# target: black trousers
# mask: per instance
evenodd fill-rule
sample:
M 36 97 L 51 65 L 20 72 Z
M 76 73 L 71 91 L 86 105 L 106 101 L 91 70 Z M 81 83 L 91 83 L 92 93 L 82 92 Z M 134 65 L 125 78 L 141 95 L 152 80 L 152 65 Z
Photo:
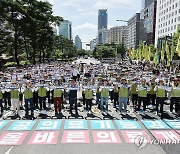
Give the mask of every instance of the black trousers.
M 138 111 L 139 109 L 140 111 L 141 103 L 143 103 L 143 111 L 147 110 L 146 109 L 146 107 L 147 97 L 139 97 L 138 100 Z
M 115 108 L 117 103 L 118 105 L 118 97 L 119 97 L 118 93 L 114 93 L 114 104 Z
M 111 91 L 110 92 L 110 97 L 111 103 L 113 101 L 114 97 L 114 90 L 113 90 Z
M 152 104 L 154 106 L 155 105 L 156 95 L 157 94 L 149 94 L 147 95 L 148 101 L 148 105 Z
M 138 102 L 138 94 L 132 94 L 132 100 L 133 106 L 137 106 Z
M 2 99 L 0 99 L 0 103 L 1 111 L 1 115 L 3 112 L 3 106 L 2 101 L 3 103 Z
M 92 99 L 86 99 L 86 110 L 90 111 L 89 110 L 91 111 L 92 103 Z
M 70 98 L 72 97 L 69 98 L 70 107 L 70 111 L 72 114 L 73 104 L 75 105 L 75 109 L 76 113 L 78 112 L 77 109 L 77 98 L 72 98 L 74 97 Z
M 33 92 L 33 100 L 34 108 L 37 108 L 39 106 L 38 103 L 39 102 L 38 99 L 38 92 Z
M 84 106 L 86 101 L 85 97 L 85 93 L 82 93 L 83 103 Z
M 170 102 L 170 109 L 171 113 L 173 110 L 173 106 L 175 103 L 175 112 L 177 113 L 179 110 L 180 104 L 179 106 L 180 100 L 180 98 L 178 97 L 171 97 Z
M 160 106 L 160 113 L 163 113 L 164 101 L 167 99 L 164 97 L 157 97 L 156 100 L 156 111 L 159 112 L 159 104 Z
M 42 106 L 45 111 L 46 109 L 46 97 L 39 97 L 40 110 L 42 110 Z
M 7 106 L 11 107 L 11 97 L 10 92 L 5 92 L 3 95 L 4 102 L 5 106 L 9 105 Z

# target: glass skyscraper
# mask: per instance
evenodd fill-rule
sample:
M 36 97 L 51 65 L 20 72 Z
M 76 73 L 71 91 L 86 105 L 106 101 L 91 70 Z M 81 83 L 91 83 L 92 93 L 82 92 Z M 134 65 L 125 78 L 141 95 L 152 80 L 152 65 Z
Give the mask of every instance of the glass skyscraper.
M 150 5 L 151 3 L 152 5 L 152 2 L 156 1 L 154 0 L 142 0 L 142 9 L 143 9 Z
M 62 35 L 67 38 L 71 40 L 72 40 L 72 24 L 69 20 L 65 20 L 62 22 L 61 23 L 59 27 L 59 35 Z
M 74 40 L 75 44 L 77 50 L 81 50 L 82 48 L 82 43 L 80 38 L 77 34 Z
M 107 9 L 100 9 L 98 13 L 98 30 L 103 29 L 107 29 L 107 25 L 108 19 Z

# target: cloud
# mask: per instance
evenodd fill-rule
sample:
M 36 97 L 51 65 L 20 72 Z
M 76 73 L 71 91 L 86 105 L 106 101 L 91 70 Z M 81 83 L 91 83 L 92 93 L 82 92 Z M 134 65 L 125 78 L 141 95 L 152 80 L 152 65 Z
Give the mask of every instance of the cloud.
M 78 30 L 89 29 L 93 30 L 97 30 L 97 25 L 90 23 L 87 22 L 81 25 L 74 26 L 73 29 L 74 31 Z
M 82 4 L 82 3 L 86 1 L 84 0 L 63 0 L 62 5 L 61 3 L 62 6 L 71 7 L 79 8 Z
M 105 0 L 99 0 L 94 4 L 94 8 L 96 9 L 100 9 L 101 7 L 101 9 L 105 8 L 109 9 L 111 8 L 116 9 L 120 8 L 131 9 L 131 8 L 136 6 L 136 3 L 134 3 L 134 0 L 106 0 L 106 2 L 103 1 Z

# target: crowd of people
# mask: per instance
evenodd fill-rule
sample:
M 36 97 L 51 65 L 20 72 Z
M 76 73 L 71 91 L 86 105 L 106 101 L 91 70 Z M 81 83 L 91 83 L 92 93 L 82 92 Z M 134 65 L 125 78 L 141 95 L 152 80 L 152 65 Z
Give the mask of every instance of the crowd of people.
M 82 105 L 87 112 L 92 112 L 92 106 L 96 106 L 103 114 L 109 114 L 108 106 L 112 103 L 113 107 L 119 111 L 119 114 L 127 114 L 127 105 L 130 105 L 132 112 L 136 112 L 139 114 L 145 114 L 147 107 L 151 109 L 154 113 L 160 116 L 164 111 L 164 104 L 169 104 L 169 112 L 178 115 L 180 114 L 180 73 L 178 64 L 172 67 L 174 68 L 168 68 L 161 66 L 154 68 L 150 63 L 142 64 L 133 64 L 128 61 L 110 65 L 96 64 L 90 64 L 90 65 L 82 63 L 59 62 L 55 62 L 48 64 L 42 64 L 24 67 L 25 68 L 8 68 L 0 72 L 0 103 L 1 113 L 3 116 L 4 110 L 11 110 L 15 115 L 19 115 L 20 107 L 25 108 L 25 116 L 34 115 L 34 110 L 39 109 L 40 114 L 47 114 L 47 108 L 51 108 L 53 103 L 53 108 L 56 116 L 62 113 L 62 108 L 65 101 L 70 105 L 68 111 L 72 114 L 73 108 L 78 116 L 78 108 L 79 92 L 81 93 L 82 101 Z

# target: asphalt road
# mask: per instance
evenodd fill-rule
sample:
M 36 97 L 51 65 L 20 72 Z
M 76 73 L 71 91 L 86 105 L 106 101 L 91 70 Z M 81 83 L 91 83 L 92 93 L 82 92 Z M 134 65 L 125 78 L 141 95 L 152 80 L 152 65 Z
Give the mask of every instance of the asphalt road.
M 147 112 L 145 116 L 135 113 L 130 114 L 130 107 L 127 107 L 129 111 L 127 115 L 120 115 L 118 111 L 113 108 L 111 103 L 109 101 L 109 112 L 107 115 L 103 115 L 100 113 L 93 115 L 88 113 L 84 111 L 83 106 L 79 106 L 79 117 L 73 117 L 65 110 L 63 110 L 63 115 L 66 117 L 63 117 L 60 129 L 56 130 L 60 133 L 57 138 L 57 143 L 52 145 L 48 144 L 43 145 L 39 144 L 32 145 L 28 143 L 41 119 L 39 118 L 33 120 L 36 122 L 31 130 L 26 132 L 28 132 L 28 134 L 24 140 L 21 145 L 14 145 L 16 146 L 8 145 L 0 145 L 0 154 L 51 154 L 49 153 L 58 154 L 103 154 L 160 154 L 180 154 L 180 144 L 174 145 L 169 145 L 165 144 L 163 145 L 145 144 L 140 150 L 138 144 L 130 143 L 126 143 L 125 137 L 123 135 L 121 130 L 120 130 L 115 122 L 116 119 L 125 120 L 133 120 L 137 122 L 143 129 L 148 135 L 151 139 L 155 139 L 153 135 L 151 134 L 150 130 L 145 127 L 141 121 L 143 119 L 149 118 L 152 119 L 161 119 L 157 116 L 151 112 Z M 89 134 L 89 143 L 61 143 L 63 138 L 63 134 L 67 131 L 64 129 L 66 119 L 85 119 L 87 122 L 88 128 L 87 130 Z M 94 143 L 95 139 L 93 136 L 93 132 L 96 131 L 92 129 L 91 122 L 94 120 L 111 120 L 116 130 L 97 130 L 100 131 L 117 131 L 118 135 L 123 143 L 101 143 L 103 144 Z M 9 120 L 9 122 L 4 128 L 0 130 L 0 137 L 5 132 L 7 132 L 7 130 L 15 120 Z M 80 59 L 76 62 L 98 63 L 98 61 L 91 59 Z M 48 111 L 48 115 L 53 116 L 54 114 L 53 110 Z M 165 110 L 169 110 L 168 105 L 165 106 Z M 35 117 L 38 116 L 38 111 L 35 112 Z M 25 111 L 21 111 L 21 115 L 22 117 Z M 68 108 L 68 105 L 65 104 L 65 108 Z M 168 118 L 166 114 L 164 118 Z M 16 131 L 10 131 L 13 132 L 18 132 Z M 24 132 L 23 130 L 19 132 Z M 74 131 L 76 130 L 71 130 Z M 85 130 L 80 130 L 83 131 Z

